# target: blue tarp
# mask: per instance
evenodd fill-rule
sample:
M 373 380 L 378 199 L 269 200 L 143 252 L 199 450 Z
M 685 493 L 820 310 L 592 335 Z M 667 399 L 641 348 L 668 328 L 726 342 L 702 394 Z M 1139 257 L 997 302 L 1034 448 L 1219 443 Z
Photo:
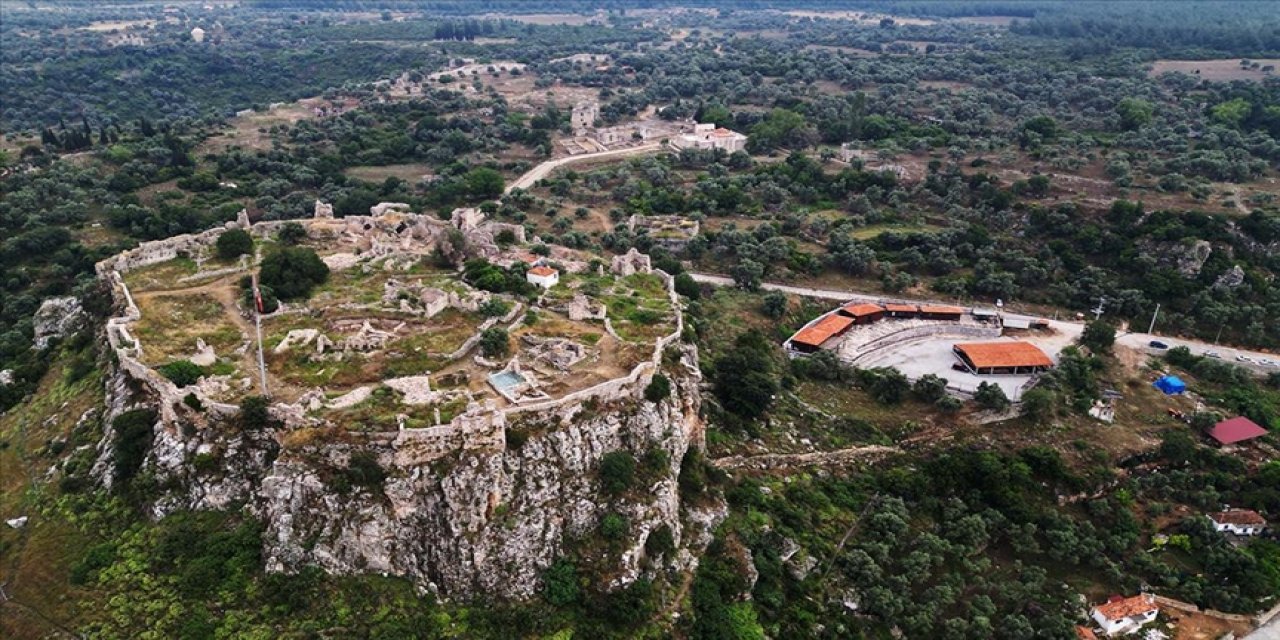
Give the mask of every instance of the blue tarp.
M 1174 395 L 1184 393 L 1187 388 L 1185 382 L 1176 376 L 1170 375 L 1166 375 L 1157 380 L 1153 385 L 1168 395 Z

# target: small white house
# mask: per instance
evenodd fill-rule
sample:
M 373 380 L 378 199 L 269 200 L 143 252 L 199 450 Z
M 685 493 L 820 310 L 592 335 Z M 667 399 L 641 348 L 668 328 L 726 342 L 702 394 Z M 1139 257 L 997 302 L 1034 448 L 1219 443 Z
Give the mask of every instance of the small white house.
M 193 41 L 197 43 L 203 42 L 206 31 L 199 27 L 196 27 L 191 30 L 190 35 Z
M 1226 532 L 1242 536 L 1260 535 L 1266 527 L 1266 520 L 1255 511 L 1246 509 L 1229 509 L 1224 511 L 1207 514 L 1217 532 Z
M 529 269 L 526 275 L 527 281 L 538 286 L 548 289 L 558 284 L 559 278 L 559 272 L 555 269 L 544 265 L 540 265 Z
M 1146 624 L 1154 621 L 1159 611 L 1152 594 L 1141 594 L 1126 598 L 1116 597 L 1106 603 L 1095 606 L 1091 612 L 1091 617 L 1101 628 L 1105 635 L 1110 636 L 1135 632 Z

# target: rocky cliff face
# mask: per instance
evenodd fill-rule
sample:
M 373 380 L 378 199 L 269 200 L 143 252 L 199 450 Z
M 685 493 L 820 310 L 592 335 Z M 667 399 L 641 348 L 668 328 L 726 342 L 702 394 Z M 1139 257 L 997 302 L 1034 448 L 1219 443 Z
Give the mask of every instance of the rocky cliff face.
M 590 401 L 549 412 L 518 414 L 506 422 L 506 444 L 453 452 L 428 463 L 413 463 L 397 453 L 393 437 L 322 437 L 298 446 L 282 433 L 248 433 L 219 424 L 172 428 L 158 424 L 147 467 L 169 491 L 155 501 L 153 511 L 158 518 L 176 509 L 220 509 L 243 503 L 265 522 L 264 555 L 269 570 L 290 571 L 314 564 L 334 573 L 378 572 L 406 576 L 449 597 L 492 596 L 519 598 L 536 594 L 542 574 L 576 538 L 593 536 L 603 516 L 611 511 L 624 515 L 630 524 L 626 548 L 613 575 L 614 585 L 628 584 L 652 566 L 690 568 L 705 545 L 722 507 L 697 512 L 681 504 L 677 484 L 681 461 L 690 447 L 702 447 L 698 370 L 694 348 L 687 347 L 663 369 L 672 382 L 672 395 L 659 403 L 645 401 L 639 387 L 604 401 Z M 601 488 L 599 468 L 605 454 L 626 449 L 638 460 L 656 449 L 666 453 L 666 467 L 618 498 L 608 498 Z M 645 540 L 663 526 L 668 527 L 679 551 L 661 559 L 645 559 Z M 378 482 L 348 480 L 353 459 L 376 460 L 386 478 Z

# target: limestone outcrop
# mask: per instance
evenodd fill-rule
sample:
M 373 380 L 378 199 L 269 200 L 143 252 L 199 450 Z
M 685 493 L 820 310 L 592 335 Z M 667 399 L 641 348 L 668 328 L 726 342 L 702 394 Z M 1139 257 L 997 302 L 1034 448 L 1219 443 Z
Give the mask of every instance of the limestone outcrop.
M 36 350 L 42 350 L 47 347 L 52 340 L 59 339 L 71 334 L 85 322 L 86 316 L 79 300 L 73 296 L 50 298 L 43 301 L 33 318 L 34 346 Z

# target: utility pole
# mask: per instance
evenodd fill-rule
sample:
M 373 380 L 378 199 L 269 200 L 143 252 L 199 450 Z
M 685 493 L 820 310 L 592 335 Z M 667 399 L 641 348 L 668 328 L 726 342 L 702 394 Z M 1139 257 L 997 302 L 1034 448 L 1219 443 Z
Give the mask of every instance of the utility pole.
M 1158 303 L 1152 317 L 1147 334 L 1152 334 L 1160 308 L 1160 303 Z
M 258 361 L 260 372 L 260 376 L 261 392 L 264 397 L 269 395 L 266 375 L 262 340 L 260 319 L 263 311 L 263 304 L 256 273 L 252 277 L 255 312 L 255 326 L 257 342 Z

